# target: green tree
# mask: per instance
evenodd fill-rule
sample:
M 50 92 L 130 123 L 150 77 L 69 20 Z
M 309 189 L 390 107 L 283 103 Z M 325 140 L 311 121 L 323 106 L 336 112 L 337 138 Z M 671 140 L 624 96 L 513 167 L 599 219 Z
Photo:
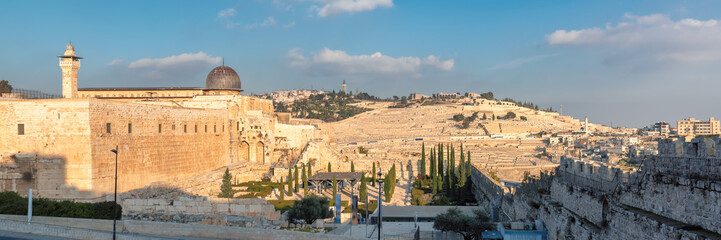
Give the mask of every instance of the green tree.
M 313 176 L 312 168 L 312 164 L 309 163 L 308 166 L 308 172 L 307 170 L 308 174 L 308 178 L 309 177 Z
M 232 176 L 229 172 L 230 171 L 227 167 L 222 180 L 221 191 L 218 196 L 218 197 L 225 198 L 232 198 L 234 194 L 234 191 L 231 184 Z
M 376 166 L 374 161 L 372 164 L 372 170 L 371 175 L 372 177 L 371 186 L 375 186 L 376 178 Z
M 458 170 L 458 186 L 457 184 L 458 189 L 463 189 L 461 188 L 465 186 L 466 180 L 466 165 L 464 153 L 463 149 L 463 145 L 461 145 L 460 148 L 460 158 Z
M 0 94 L 3 93 L 11 93 L 13 88 L 9 83 L 7 80 L 1 80 L 0 83 Z
M 303 192 L 304 196 L 306 196 L 308 192 L 308 178 L 306 172 L 306 168 L 304 164 L 302 171 L 302 176 L 303 188 Z
M 520 116 L 520 119 L 523 121 L 527 121 L 527 117 L 523 116 Z
M 513 112 L 508 112 L 505 117 L 505 119 L 514 119 L 516 116 L 517 115 Z
M 299 191 L 299 174 L 297 165 L 295 166 L 294 177 L 294 192 L 298 193 Z
M 360 197 L 360 201 L 365 202 L 367 198 L 367 188 L 366 179 L 364 175 L 361 179 L 361 181 L 359 193 Z
M 463 121 L 465 117 L 462 113 L 458 113 L 460 114 L 457 114 L 453 116 L 453 120 L 458 121 L 456 122 L 460 121 Z
M 351 161 L 351 165 L 350 169 L 351 167 L 351 172 L 355 172 L 355 169 L 353 161 Z
M 484 113 L 482 119 L 483 120 L 487 120 L 487 117 L 486 113 Z
M 421 176 L 425 176 L 426 171 L 425 170 L 426 166 L 425 165 L 426 160 L 425 155 L 425 145 L 423 141 L 422 146 L 421 156 L 420 169 L 420 174 Z
M 328 161 L 328 172 L 332 172 L 331 165 L 330 161 L 329 163 Z
M 454 207 L 447 210 L 447 211 L 436 216 L 433 226 L 434 229 L 446 232 L 455 232 L 463 236 L 464 240 L 479 239 L 482 232 L 495 229 L 495 225 L 490 220 L 480 209 L 474 210 L 474 216 L 469 216 L 462 213 L 457 207 Z
M 288 212 L 288 217 L 291 221 L 296 220 L 304 220 L 306 224 L 312 224 L 315 220 L 333 217 L 332 213 L 328 207 L 329 203 L 328 199 L 312 194 L 312 195 L 305 197 L 298 201 L 295 201 L 292 207 Z
M 279 182 L 278 181 L 279 186 L 279 190 L 278 188 L 279 194 L 279 200 L 284 200 L 285 194 L 286 196 L 284 183 L 282 178 L 282 176 Z
M 433 146 L 431 149 L 429 161 L 430 163 L 429 174 L 432 179 L 435 178 L 436 166 L 435 153 L 435 149 Z
M 288 196 L 292 196 L 293 190 L 292 191 L 292 186 L 291 182 L 293 178 L 292 169 L 290 168 L 287 170 L 289 171 L 288 176 L 286 179 L 286 184 L 288 188 L 287 195 Z
M 333 203 L 337 202 L 336 201 L 337 187 L 336 175 L 334 173 L 333 178 L 333 187 L 332 191 L 333 199 Z
M 443 144 L 439 144 L 438 148 L 439 148 L 438 152 L 438 156 L 437 163 L 438 161 L 437 167 L 437 171 L 440 176 L 443 176 L 444 172 L 442 171 L 444 170 L 443 167 Z

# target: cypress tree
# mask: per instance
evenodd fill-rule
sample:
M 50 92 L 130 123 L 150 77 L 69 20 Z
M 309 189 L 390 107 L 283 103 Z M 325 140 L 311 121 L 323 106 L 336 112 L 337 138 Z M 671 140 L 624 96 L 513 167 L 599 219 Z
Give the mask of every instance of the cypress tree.
M 331 164 L 329 161 L 328 166 L 328 172 L 332 172 L 331 168 Z
M 471 177 L 471 155 L 470 151 L 468 151 L 467 158 L 467 163 L 466 167 L 467 167 L 466 171 L 467 177 L 469 180 Z
M 284 200 L 285 194 L 286 194 L 285 191 L 284 183 L 282 177 L 281 178 L 279 182 L 278 181 L 279 186 L 280 186 L 278 190 L 279 190 L 279 200 Z
M 444 174 L 443 169 L 444 171 L 443 164 L 443 145 L 441 144 L 439 144 L 438 156 L 437 163 L 438 161 L 437 168 L 437 173 L 441 176 L 445 175 Z
M 292 173 L 292 169 L 290 168 L 287 170 L 289 171 L 288 175 L 286 179 L 286 184 L 288 188 L 288 191 L 286 192 L 287 196 L 292 196 L 292 187 L 291 180 L 293 177 Z
M 303 192 L 304 196 L 307 196 L 308 188 L 308 179 L 307 177 L 305 165 L 303 167 L 302 177 L 303 185 Z
M 430 169 L 429 174 L 432 179 L 435 178 L 436 167 L 435 152 L 435 148 L 432 147 L 431 149 L 430 156 Z
M 361 181 L 359 193 L 360 197 L 360 201 L 365 202 L 367 198 L 367 188 L 366 179 L 364 175 L 361 179 Z
M 294 192 L 299 192 L 299 177 L 298 168 L 296 164 L 294 174 Z
M 425 176 L 426 171 L 426 167 L 425 165 L 426 161 L 425 152 L 425 144 L 423 141 L 422 146 L 421 157 L 420 168 L 420 172 L 421 176 Z
M 308 172 L 307 170 L 308 174 L 308 178 L 309 177 L 313 176 L 312 168 L 312 164 L 309 163 L 308 166 Z
M 371 185 L 374 186 L 375 186 L 376 178 L 376 166 L 374 161 L 372 167 L 372 172 L 371 174 L 372 178 Z
M 351 161 L 351 172 L 355 172 L 355 170 L 353 161 Z
M 335 205 L 336 200 L 337 188 L 337 183 L 335 173 L 333 176 L 333 187 L 332 191 L 333 197 L 333 204 Z M 335 211 L 339 211 L 341 210 L 337 210 Z
M 455 195 L 456 190 L 457 180 L 455 170 L 456 172 L 455 157 L 455 151 L 452 145 L 451 144 L 451 149 L 450 153 L 451 157 L 449 159 L 449 165 L 448 169 L 449 175 L 449 188 L 451 193 Z
M 464 188 L 466 181 L 466 165 L 463 148 L 463 145 L 461 145 L 460 157 L 459 166 L 459 172 L 458 177 L 459 175 L 458 189 L 462 189 L 463 186 Z

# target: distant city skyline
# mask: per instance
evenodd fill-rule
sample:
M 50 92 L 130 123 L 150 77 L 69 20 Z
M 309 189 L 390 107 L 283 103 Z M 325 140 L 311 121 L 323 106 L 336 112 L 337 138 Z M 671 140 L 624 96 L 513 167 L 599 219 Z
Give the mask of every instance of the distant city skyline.
M 358 90 L 382 97 L 403 96 L 413 93 L 493 92 L 498 97 L 534 102 L 542 108 L 563 106 L 563 113 L 580 119 L 587 115 L 592 123 L 643 128 L 660 120 L 674 124 L 679 119 L 720 117 L 721 108 L 714 99 L 721 85 L 718 65 L 721 61 L 721 2 L 707 1 L 682 2 L 672 1 L 614 1 L 592 2 L 558 1 L 491 2 L 479 1 L 456 2 L 369 0 L 257 1 L 138 1 L 110 2 L 0 1 L 0 29 L 5 37 L 0 39 L 3 51 L 0 61 L 0 79 L 9 81 L 15 87 L 60 94 L 61 78 L 56 56 L 63 53 L 65 45 L 72 39 L 79 56 L 84 57 L 79 74 L 79 87 L 203 86 L 206 74 L 223 61 L 239 73 L 246 94 L 268 93 L 279 90 L 302 89 L 339 90 L 344 79 L 350 91 Z

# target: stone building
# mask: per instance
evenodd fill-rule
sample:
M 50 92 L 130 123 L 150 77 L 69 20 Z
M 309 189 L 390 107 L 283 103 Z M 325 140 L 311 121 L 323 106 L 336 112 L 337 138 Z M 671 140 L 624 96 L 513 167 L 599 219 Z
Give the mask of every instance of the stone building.
M 193 177 L 234 164 L 245 164 L 264 167 L 271 174 L 271 165 L 288 152 L 299 151 L 314 138 L 322 138 L 316 126 L 289 124 L 291 120 L 278 121 L 272 101 L 243 95 L 239 76 L 232 68 L 222 65 L 211 70 L 206 79 L 206 87 L 200 88 L 77 88 L 81 57 L 76 56 L 74 45 L 68 44 L 64 54 L 58 56 L 62 74 L 63 99 L 0 99 L 0 191 L 13 190 L 25 195 L 28 188 L 33 188 L 36 196 L 60 199 L 95 199 L 113 192 L 116 155 L 109 151 L 118 147 L 118 191 L 123 192 L 144 187 L 151 183 L 176 181 Z
M 716 120 L 712 117 L 707 121 L 703 121 L 692 118 L 677 121 L 678 136 L 697 135 L 717 135 L 721 133 L 720 121 Z

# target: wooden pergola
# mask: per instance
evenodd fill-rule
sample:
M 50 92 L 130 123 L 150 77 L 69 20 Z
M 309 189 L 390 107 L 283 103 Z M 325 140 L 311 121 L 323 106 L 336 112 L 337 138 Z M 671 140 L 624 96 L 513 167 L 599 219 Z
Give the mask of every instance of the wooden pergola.
M 314 188 L 319 192 L 324 189 L 332 188 L 334 175 L 339 187 L 339 191 L 348 186 L 354 188 L 361 179 L 365 173 L 357 172 L 319 172 L 307 179 L 310 186 L 314 186 Z

